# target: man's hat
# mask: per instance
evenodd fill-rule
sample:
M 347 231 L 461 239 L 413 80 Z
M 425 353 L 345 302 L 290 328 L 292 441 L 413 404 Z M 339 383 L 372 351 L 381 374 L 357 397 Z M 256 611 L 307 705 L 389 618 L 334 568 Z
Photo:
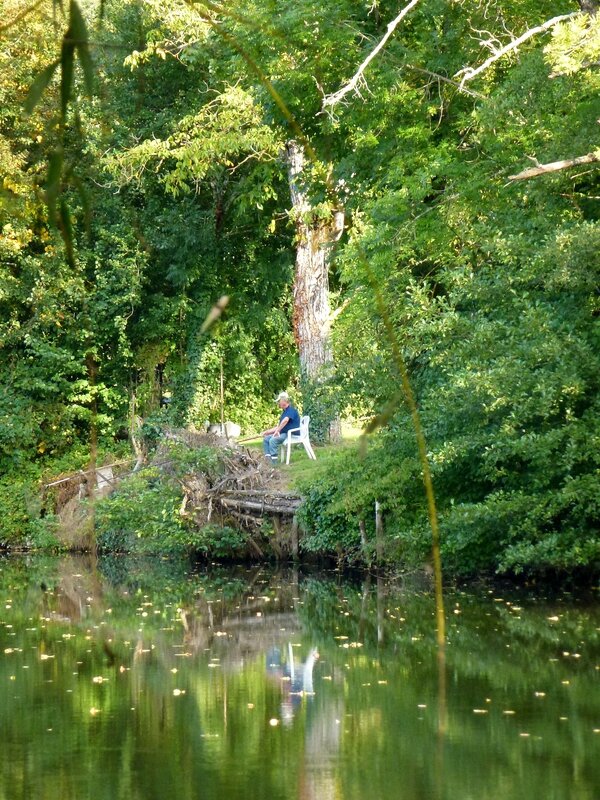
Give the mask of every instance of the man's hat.
M 289 396 L 287 392 L 284 391 L 280 392 L 275 401 L 276 402 L 278 402 L 282 400 L 289 401 Z

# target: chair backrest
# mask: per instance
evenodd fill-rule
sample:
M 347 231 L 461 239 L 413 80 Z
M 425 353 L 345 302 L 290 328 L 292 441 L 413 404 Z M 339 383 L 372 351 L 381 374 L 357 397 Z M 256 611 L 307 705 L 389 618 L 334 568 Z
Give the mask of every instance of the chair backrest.
M 301 416 L 300 423 L 300 429 L 299 434 L 300 438 L 308 438 L 310 417 L 309 415 Z

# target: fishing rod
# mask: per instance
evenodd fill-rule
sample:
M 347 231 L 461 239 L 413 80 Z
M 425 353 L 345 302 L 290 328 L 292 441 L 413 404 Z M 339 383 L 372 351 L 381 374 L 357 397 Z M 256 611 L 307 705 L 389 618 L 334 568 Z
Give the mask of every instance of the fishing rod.
M 261 438 L 262 438 L 262 434 L 260 433 L 258 434 L 253 435 L 240 439 L 236 440 L 236 444 L 241 444 L 247 442 Z

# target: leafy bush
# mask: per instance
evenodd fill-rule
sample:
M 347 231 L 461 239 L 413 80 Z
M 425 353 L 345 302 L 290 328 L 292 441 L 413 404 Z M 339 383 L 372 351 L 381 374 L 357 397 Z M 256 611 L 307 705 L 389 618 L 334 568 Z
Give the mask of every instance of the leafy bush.
M 210 557 L 221 558 L 234 558 L 243 554 L 247 545 L 247 535 L 244 531 L 234 529 L 228 526 L 222 526 L 211 524 L 203 527 L 196 534 L 194 541 L 194 549 Z
M 192 533 L 186 526 L 180 511 L 182 497 L 180 488 L 176 483 L 164 480 L 158 468 L 150 467 L 131 476 L 120 484 L 118 491 L 97 504 L 95 517 L 98 550 L 108 552 L 136 552 L 140 553 L 181 551 L 191 548 L 193 541 Z

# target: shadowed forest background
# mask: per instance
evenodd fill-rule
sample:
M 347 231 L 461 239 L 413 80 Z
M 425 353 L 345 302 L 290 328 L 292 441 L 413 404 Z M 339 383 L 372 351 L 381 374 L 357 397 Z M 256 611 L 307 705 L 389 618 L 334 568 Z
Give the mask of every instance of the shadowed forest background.
M 600 510 L 600 16 L 595 2 L 414 1 L 387 42 L 360 75 L 356 72 L 403 8 L 387 2 L 241 1 L 233 7 L 171 0 L 117 0 L 70 2 L 3 0 L 0 27 L 0 494 L 3 547 L 53 547 L 53 512 L 39 488 L 57 475 L 87 468 L 91 446 L 99 463 L 129 456 L 132 421 L 140 417 L 145 448 L 159 441 L 164 429 L 219 421 L 221 364 L 224 376 L 225 415 L 249 434 L 274 423 L 274 393 L 287 388 L 310 417 L 314 437 L 326 441 L 337 418 L 377 421 L 361 458 L 356 445 L 339 445 L 303 487 L 305 548 L 319 554 L 359 553 L 361 519 L 372 537 L 374 501 L 381 503 L 386 523 L 386 557 L 392 564 L 421 564 L 431 544 L 421 470 L 394 349 L 398 344 L 416 397 L 438 504 L 444 565 L 451 573 L 598 570 Z M 298 251 L 308 240 L 323 255 L 329 307 L 322 328 L 322 366 L 316 370 L 299 334 Z M 192 547 L 193 537 L 178 516 L 178 486 L 157 488 L 150 478 L 136 478 L 129 507 L 155 521 L 155 535 L 170 546 Z M 290 175 L 292 146 L 306 155 L 299 173 Z M 207 314 L 226 295 L 220 319 L 206 329 Z M 354 75 L 357 88 L 335 97 Z M 531 30 L 519 48 L 506 46 Z

